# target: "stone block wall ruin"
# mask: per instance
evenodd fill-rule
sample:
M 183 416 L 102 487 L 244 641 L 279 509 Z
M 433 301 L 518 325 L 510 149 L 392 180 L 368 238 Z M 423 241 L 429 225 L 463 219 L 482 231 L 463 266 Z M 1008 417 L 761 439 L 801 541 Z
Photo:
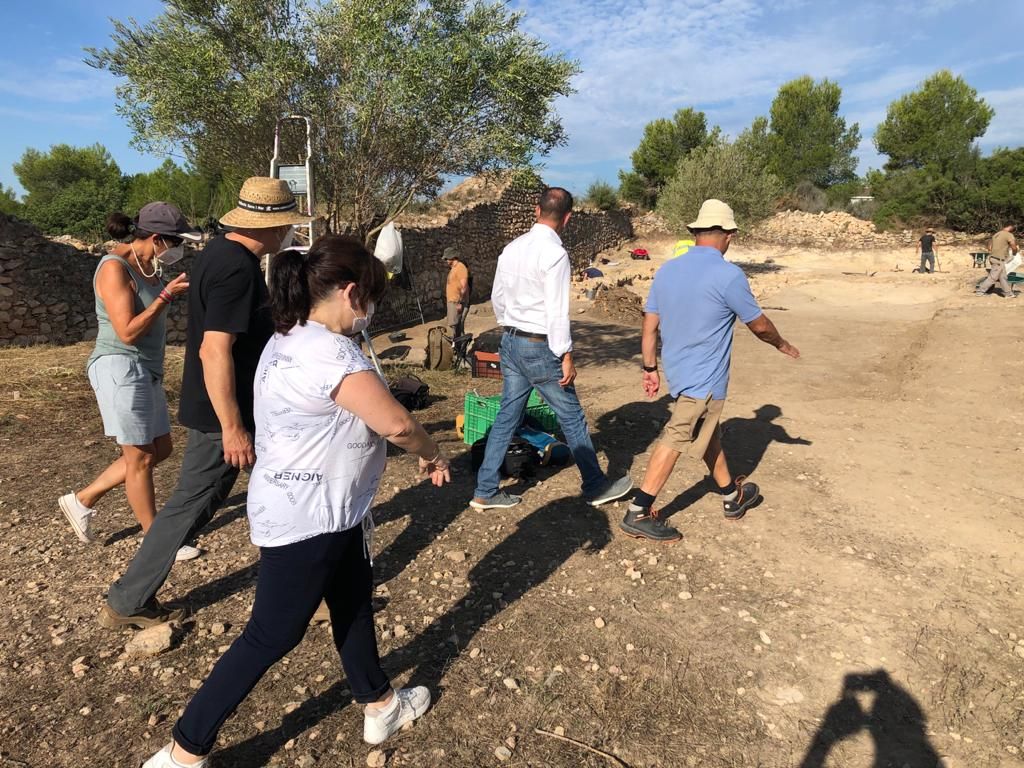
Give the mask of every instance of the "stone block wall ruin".
M 43 236 L 29 224 L 0 214 L 0 346 L 49 343 L 66 344 L 95 338 L 96 328 L 92 279 L 99 256 Z M 420 320 L 415 300 L 417 296 L 428 321 L 444 317 L 444 287 L 448 269 L 440 259 L 445 246 L 457 245 L 474 275 L 474 303 L 488 301 L 496 262 L 504 245 L 533 226 L 537 189 L 507 186 L 491 199 L 464 209 L 446 221 L 420 224 L 400 222 L 407 264 L 411 270 L 414 292 L 393 286 L 379 308 L 374 323 L 375 331 Z M 576 271 L 586 266 L 594 255 L 633 236 L 629 215 L 621 211 L 600 212 L 575 211 L 563 238 Z M 184 343 L 187 320 L 187 302 L 181 298 L 172 305 L 168 319 L 168 343 Z M 166 271 L 166 279 L 190 268 L 191 255 Z
M 414 291 L 407 291 L 393 286 L 377 311 L 374 327 L 378 330 L 419 320 L 417 296 L 428 321 L 442 318 L 445 313 L 445 284 L 449 268 L 441 260 L 444 249 L 449 246 L 458 247 L 473 277 L 472 303 L 476 304 L 489 301 L 497 259 L 505 245 L 528 230 L 535 222 L 535 208 L 541 188 L 507 185 L 495 197 L 467 208 L 448 219 L 447 223 L 418 225 L 414 218 L 397 222 L 402 233 L 405 263 L 410 273 Z M 633 236 L 631 218 L 624 210 L 598 211 L 576 210 L 563 234 L 563 242 L 570 256 L 574 273 L 586 267 L 595 255 L 608 248 L 615 247 Z

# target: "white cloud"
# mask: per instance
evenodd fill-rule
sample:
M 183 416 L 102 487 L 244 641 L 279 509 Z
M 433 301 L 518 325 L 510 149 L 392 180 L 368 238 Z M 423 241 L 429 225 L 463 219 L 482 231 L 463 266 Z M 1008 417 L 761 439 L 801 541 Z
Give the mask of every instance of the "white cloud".
M 45 68 L 29 69 L 20 64 L 0 60 L 0 93 L 26 100 L 59 104 L 71 104 L 97 100 L 113 101 L 115 81 L 109 73 L 94 69 L 78 59 L 59 58 L 50 62 Z
M 1019 146 L 1024 142 L 1024 86 L 1016 88 L 986 91 L 980 94 L 995 111 L 995 115 L 985 135 L 981 140 L 981 146 L 989 150 L 996 147 Z
M 25 109 L 0 105 L 0 116 L 20 120 L 52 124 L 66 124 L 84 127 L 89 126 L 100 126 L 104 124 L 113 124 L 120 119 L 107 109 L 103 113 L 72 112 L 54 109 Z

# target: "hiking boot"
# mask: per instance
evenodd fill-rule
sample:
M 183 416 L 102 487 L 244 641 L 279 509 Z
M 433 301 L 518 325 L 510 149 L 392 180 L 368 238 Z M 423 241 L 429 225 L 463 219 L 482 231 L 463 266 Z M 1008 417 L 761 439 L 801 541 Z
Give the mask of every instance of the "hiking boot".
M 592 495 L 586 497 L 587 503 L 595 507 L 605 503 L 619 499 L 626 495 L 632 490 L 633 486 L 631 478 L 627 475 L 614 481 L 608 479 L 604 487 L 598 492 Z
M 163 605 L 153 597 L 143 608 L 133 615 L 122 615 L 106 604 L 101 608 L 98 620 L 101 626 L 110 629 L 119 629 L 127 627 L 142 629 L 173 621 L 182 621 L 188 613 L 185 607 L 171 604 Z
M 142 768 L 187 768 L 207 768 L 209 765 L 209 758 L 203 757 L 199 762 L 191 763 L 182 763 L 174 759 L 171 752 L 174 742 L 170 742 L 143 764 Z
M 431 693 L 426 687 L 418 687 L 395 690 L 392 699 L 386 707 L 373 712 L 366 710 L 364 717 L 364 742 L 373 745 L 380 744 L 406 724 L 418 718 L 426 712 L 431 702 Z
M 504 492 L 500 492 L 489 498 L 485 499 L 477 497 L 470 500 L 470 506 L 478 510 L 485 510 L 497 508 L 508 508 L 516 506 L 522 501 L 522 497 Z
M 665 523 L 659 516 L 659 512 L 652 508 L 636 510 L 628 510 L 620 525 L 621 530 L 634 538 L 645 538 L 656 541 L 670 542 L 679 541 L 682 537 L 680 532 Z
M 751 482 L 744 482 L 746 478 L 741 476 L 736 479 L 737 498 L 730 500 L 723 500 L 723 507 L 725 518 L 732 520 L 737 520 L 743 517 L 747 510 L 758 504 L 762 499 L 758 486 Z
M 77 498 L 76 493 L 72 492 L 58 498 L 58 505 L 80 541 L 87 544 L 94 540 L 90 527 L 91 517 L 94 513 L 94 509 L 84 506 Z

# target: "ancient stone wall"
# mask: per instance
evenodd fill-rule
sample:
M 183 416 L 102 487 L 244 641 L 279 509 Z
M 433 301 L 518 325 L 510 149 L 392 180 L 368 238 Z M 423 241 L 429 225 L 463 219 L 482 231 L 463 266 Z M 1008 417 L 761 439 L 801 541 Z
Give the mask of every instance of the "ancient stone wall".
M 510 185 L 501 190 L 495 199 L 476 204 L 441 222 L 417 226 L 414 219 L 398 223 L 402 233 L 405 264 L 410 273 L 413 291 L 393 286 L 379 308 L 374 325 L 377 330 L 419 320 L 418 298 L 427 321 L 442 318 L 445 313 L 445 286 L 448 270 L 441 257 L 446 246 L 458 246 L 473 277 L 473 304 L 489 301 L 497 259 L 505 245 L 530 229 L 535 222 L 535 206 L 540 189 Z M 574 273 L 583 269 L 597 253 L 620 244 L 632 236 L 632 224 L 628 212 L 576 210 L 563 234 L 563 241 L 570 256 Z
M 72 246 L 43 237 L 31 225 L 0 214 L 0 346 L 46 343 L 72 343 L 96 337 L 96 323 L 92 277 L 100 257 L 94 253 L 78 250 Z M 171 307 L 168 328 L 169 341 L 183 343 L 186 324 L 185 301 L 179 300 Z M 189 265 L 186 259 L 168 271 L 170 277 Z
M 92 278 L 100 255 L 41 235 L 31 225 L 0 214 L 0 346 L 42 343 L 72 343 L 96 337 L 96 324 Z M 474 277 L 473 300 L 476 304 L 489 299 L 497 257 L 506 244 L 532 227 L 538 189 L 507 186 L 490 199 L 464 209 L 445 221 L 414 226 L 413 221 L 401 226 L 406 260 L 412 280 L 413 291 L 393 286 L 379 308 L 373 327 L 379 330 L 419 320 L 418 297 L 427 321 L 445 316 L 444 286 L 448 271 L 440 256 L 448 245 L 459 246 Z M 633 235 L 629 214 L 621 211 L 606 212 L 581 210 L 574 212 L 563 238 L 575 271 L 582 270 L 599 251 L 618 245 Z M 182 297 L 173 303 L 168 320 L 168 342 L 184 343 L 187 320 L 187 303 Z M 188 257 L 165 271 L 166 280 L 189 268 L 192 257 Z

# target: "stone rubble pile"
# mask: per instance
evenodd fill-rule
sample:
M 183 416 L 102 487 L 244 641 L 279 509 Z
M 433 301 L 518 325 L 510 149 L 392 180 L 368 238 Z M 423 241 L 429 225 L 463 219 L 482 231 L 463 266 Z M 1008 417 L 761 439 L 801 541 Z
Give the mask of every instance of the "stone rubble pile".
M 802 246 L 833 249 L 877 249 L 913 247 L 924 231 L 906 230 L 891 232 L 879 232 L 871 221 L 860 219 L 848 213 L 837 211 L 814 213 L 792 210 L 778 213 L 755 226 L 748 237 L 755 242 L 788 246 Z M 936 229 L 936 235 L 939 246 L 960 245 L 968 246 L 983 243 L 989 235 L 974 236 L 950 230 Z

